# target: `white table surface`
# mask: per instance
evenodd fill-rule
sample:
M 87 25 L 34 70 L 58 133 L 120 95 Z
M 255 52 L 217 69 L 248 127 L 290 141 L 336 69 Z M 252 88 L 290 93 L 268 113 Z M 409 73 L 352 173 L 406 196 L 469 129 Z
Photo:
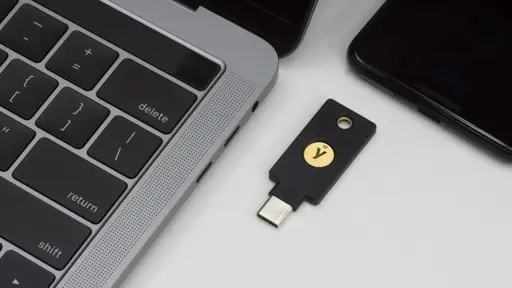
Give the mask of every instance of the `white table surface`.
M 233 141 L 227 151 L 206 176 L 202 183 L 125 282 L 124 288 L 205 288 L 293 288 L 330 287 L 367 288 L 512 287 L 512 169 L 509 165 L 490 156 L 476 147 L 357 78 L 350 70 L 345 55 L 348 44 L 380 5 L 383 0 L 321 0 L 303 44 L 295 54 L 282 62 L 279 81 L 268 99 Z M 327 98 L 333 98 L 378 124 L 377 134 L 319 206 L 312 206 L 306 203 L 278 230 L 259 220 L 255 214 L 266 199 L 272 184 L 268 177 L 268 170 Z

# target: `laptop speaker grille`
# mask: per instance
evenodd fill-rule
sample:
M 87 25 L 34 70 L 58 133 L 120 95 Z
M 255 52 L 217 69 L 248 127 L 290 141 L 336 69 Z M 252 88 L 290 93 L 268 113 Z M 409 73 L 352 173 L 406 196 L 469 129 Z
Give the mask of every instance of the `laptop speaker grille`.
M 230 135 L 226 131 L 229 125 L 243 108 L 252 104 L 247 103 L 258 89 L 257 85 L 234 73 L 230 73 L 224 76 L 223 82 L 210 98 L 204 100 L 207 102 L 201 105 L 190 125 L 183 127 L 184 131 L 165 149 L 153 166 L 130 194 L 104 229 L 85 251 L 76 264 L 65 277 L 58 287 L 63 288 L 103 288 L 114 283 L 120 275 L 118 273 L 125 268 L 126 262 L 142 249 L 143 240 L 150 236 L 171 210 L 184 193 L 184 186 L 203 159 L 219 140 L 223 142 L 227 139 L 218 139 L 223 135 Z

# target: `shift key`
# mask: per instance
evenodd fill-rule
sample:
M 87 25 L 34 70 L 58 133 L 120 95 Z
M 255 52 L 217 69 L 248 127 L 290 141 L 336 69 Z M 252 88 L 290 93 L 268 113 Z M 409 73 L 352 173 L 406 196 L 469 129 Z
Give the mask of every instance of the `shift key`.
M 66 266 L 87 239 L 92 232 L 89 228 L 26 192 L 4 179 L 0 177 L 0 237 L 5 239 L 30 254 L 56 269 L 61 270 Z
M 41 138 L 14 171 L 13 177 L 28 186 L 95 224 L 99 223 L 111 209 L 127 187 L 126 183 L 59 145 L 46 138 Z
M 130 59 L 124 59 L 97 93 L 98 97 L 113 105 L 150 126 L 163 133 L 167 134 L 171 133 L 180 121 L 186 114 L 197 100 L 197 96 L 193 93 Z

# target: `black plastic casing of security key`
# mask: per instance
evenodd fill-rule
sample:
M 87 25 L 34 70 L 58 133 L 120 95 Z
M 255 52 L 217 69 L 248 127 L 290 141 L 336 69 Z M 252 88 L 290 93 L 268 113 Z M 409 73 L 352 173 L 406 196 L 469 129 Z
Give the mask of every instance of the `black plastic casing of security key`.
M 270 171 L 270 179 L 277 184 L 268 195 L 276 197 L 290 205 L 295 212 L 304 201 L 315 205 L 319 204 L 337 181 L 376 132 L 376 125 L 370 121 L 332 99 L 328 99 L 325 103 L 277 162 Z M 309 165 L 304 158 L 304 151 L 307 146 L 316 142 L 323 142 L 328 144 L 333 148 L 335 156 L 333 161 L 328 167 L 318 168 Z M 348 117 L 352 122 L 352 127 L 346 130 L 338 127 L 338 120 L 342 117 Z

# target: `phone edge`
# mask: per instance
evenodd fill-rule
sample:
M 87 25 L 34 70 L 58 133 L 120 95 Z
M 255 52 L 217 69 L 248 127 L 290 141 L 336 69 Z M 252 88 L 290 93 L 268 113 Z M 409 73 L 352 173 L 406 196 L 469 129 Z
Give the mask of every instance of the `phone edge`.
M 460 116 L 452 117 L 439 112 L 437 108 L 432 106 L 427 101 L 423 100 L 414 92 L 400 84 L 400 82 L 392 80 L 386 80 L 373 70 L 370 65 L 366 63 L 358 56 L 356 46 L 360 36 L 367 28 L 368 23 L 352 41 L 349 46 L 347 53 L 348 62 L 351 69 L 355 74 L 366 82 L 385 92 L 395 98 L 399 99 L 402 104 L 409 106 L 425 116 L 446 127 L 457 135 L 463 137 L 470 142 L 476 144 L 479 148 L 483 148 L 495 155 L 501 157 L 505 157 L 512 161 L 512 150 L 510 146 L 499 140 L 491 135 L 487 136 L 485 131 L 476 128 L 472 128 L 462 121 L 457 121 Z M 447 108 L 443 107 L 444 111 Z

